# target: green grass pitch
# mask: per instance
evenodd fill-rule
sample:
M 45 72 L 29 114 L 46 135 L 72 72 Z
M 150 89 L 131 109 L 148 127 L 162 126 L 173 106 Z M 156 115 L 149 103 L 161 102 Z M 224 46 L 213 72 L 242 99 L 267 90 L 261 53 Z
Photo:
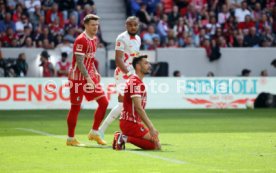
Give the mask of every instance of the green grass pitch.
M 26 172 L 41 173 L 39 172 L 55 173 L 59 172 L 78 173 L 84 173 L 88 172 L 95 173 L 271 173 L 276 172 L 276 110 L 270 109 L 265 110 L 147 110 L 150 117 L 160 133 L 160 138 L 163 149 L 160 151 L 143 151 L 129 144 L 126 145 L 126 151 L 113 151 L 111 147 L 113 132 L 119 129 L 118 125 L 118 121 L 114 122 L 107 131 L 105 137 L 108 143 L 107 147 L 101 147 L 87 140 L 87 133 L 91 127 L 93 115 L 93 111 L 85 110 L 81 111 L 76 131 L 76 137 L 82 142 L 89 144 L 89 147 L 69 147 L 65 146 L 65 142 L 67 129 L 66 122 L 66 117 L 67 111 L 63 110 L 15 111 L 0 111 L 0 173 Z

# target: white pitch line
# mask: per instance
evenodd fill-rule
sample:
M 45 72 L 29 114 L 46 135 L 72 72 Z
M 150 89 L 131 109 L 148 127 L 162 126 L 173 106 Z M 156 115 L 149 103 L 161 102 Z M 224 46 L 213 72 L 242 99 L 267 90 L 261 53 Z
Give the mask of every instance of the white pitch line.
M 186 164 L 188 163 L 180 160 L 179 160 L 168 158 L 156 155 L 153 155 L 145 152 L 139 151 L 133 151 L 125 150 L 125 152 L 129 152 L 135 154 L 148 157 L 154 158 L 162 160 L 173 163 L 178 164 Z
M 125 152 L 127 152 L 142 156 L 153 158 L 161 160 L 172 163 L 177 164 L 187 164 L 187 162 L 180 160 L 173 159 L 160 156 L 156 155 L 154 155 L 141 151 L 135 151 L 125 150 Z M 67 138 L 66 136 L 56 135 L 42 131 L 37 130 L 33 129 L 25 128 L 15 128 L 18 130 L 25 131 L 33 133 L 38 134 L 45 136 L 48 136 L 61 139 L 65 139 Z
M 15 128 L 18 130 L 30 132 L 37 134 L 44 135 L 45 136 L 49 136 L 62 139 L 66 139 L 66 136 L 64 136 L 56 135 L 45 132 L 32 129 L 24 128 Z

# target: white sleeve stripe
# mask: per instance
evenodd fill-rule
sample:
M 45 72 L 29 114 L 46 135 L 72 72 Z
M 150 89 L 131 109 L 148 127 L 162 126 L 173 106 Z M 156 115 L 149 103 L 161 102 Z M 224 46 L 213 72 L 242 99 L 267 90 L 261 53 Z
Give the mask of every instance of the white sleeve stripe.
M 80 55 L 85 55 L 85 53 L 77 52 L 75 52 L 75 54 Z
M 136 97 L 141 97 L 141 95 L 132 95 L 130 96 L 131 98 Z

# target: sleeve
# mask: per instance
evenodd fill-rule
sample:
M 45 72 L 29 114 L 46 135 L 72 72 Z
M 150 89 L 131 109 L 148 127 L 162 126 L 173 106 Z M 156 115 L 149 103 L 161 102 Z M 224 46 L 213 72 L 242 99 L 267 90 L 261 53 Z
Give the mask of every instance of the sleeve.
M 85 39 L 76 39 L 76 42 L 75 40 L 73 48 L 74 54 L 81 55 L 85 55 L 87 47 L 87 45 L 85 41 Z
M 141 82 L 138 82 L 138 81 L 134 79 L 135 80 L 131 80 L 130 83 L 130 88 L 131 86 L 130 91 L 130 96 L 131 98 L 136 97 L 142 97 L 142 92 L 143 86 Z
M 138 37 L 139 47 L 141 47 L 141 37 L 137 35 Z
M 125 49 L 125 42 L 123 41 L 123 37 L 118 36 L 116 40 L 115 50 L 117 50 L 124 51 Z

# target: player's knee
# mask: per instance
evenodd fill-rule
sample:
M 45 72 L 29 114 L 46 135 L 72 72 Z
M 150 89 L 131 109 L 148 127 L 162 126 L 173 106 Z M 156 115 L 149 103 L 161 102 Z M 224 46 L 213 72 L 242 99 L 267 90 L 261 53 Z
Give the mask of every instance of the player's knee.
M 69 111 L 77 112 L 78 113 L 80 111 L 81 107 L 81 105 L 71 105 L 71 110 Z
M 103 108 L 107 108 L 109 103 L 106 97 L 105 96 L 99 99 L 99 106 L 101 106 Z
M 123 102 L 123 98 L 125 98 L 123 96 L 119 94 L 118 98 L 118 102 Z

